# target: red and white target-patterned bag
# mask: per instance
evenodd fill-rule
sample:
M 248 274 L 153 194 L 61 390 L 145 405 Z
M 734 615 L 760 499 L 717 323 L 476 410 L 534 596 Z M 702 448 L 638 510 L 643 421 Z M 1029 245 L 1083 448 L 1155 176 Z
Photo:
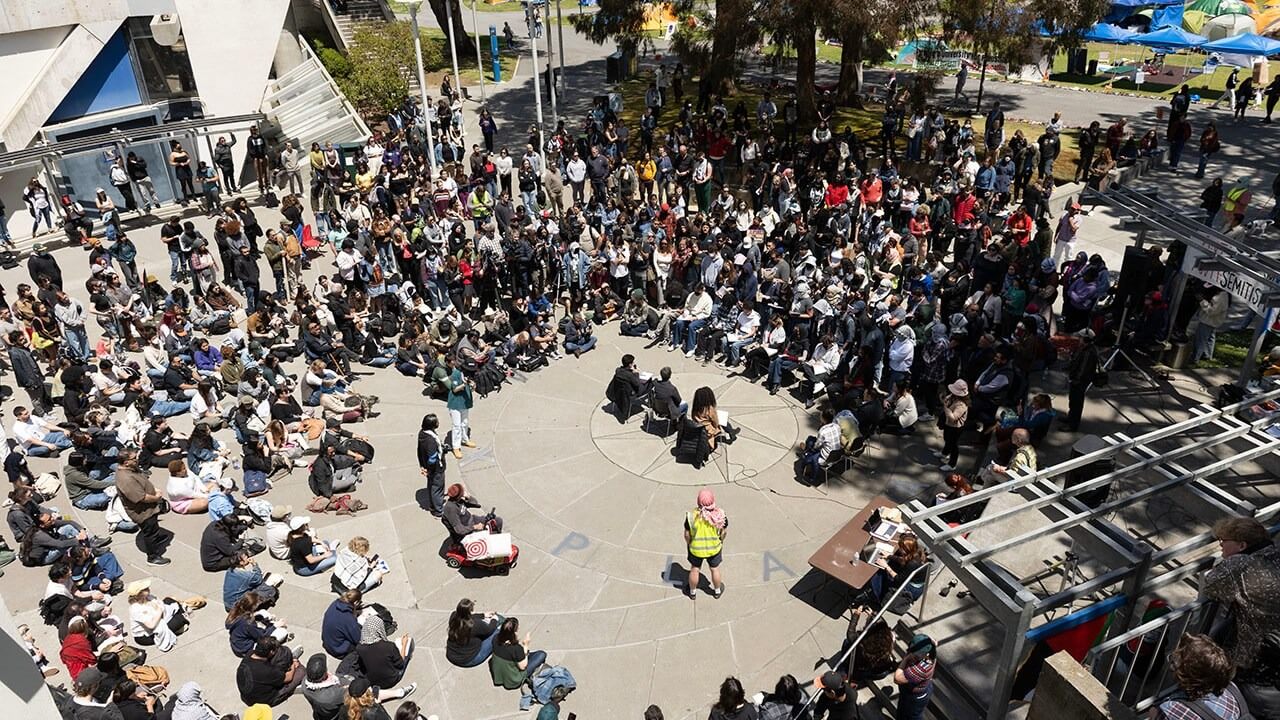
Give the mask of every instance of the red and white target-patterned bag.
M 479 560 L 510 556 L 512 549 L 511 535 L 507 533 L 491 533 L 487 531 L 478 531 L 463 537 L 462 542 L 468 560 Z

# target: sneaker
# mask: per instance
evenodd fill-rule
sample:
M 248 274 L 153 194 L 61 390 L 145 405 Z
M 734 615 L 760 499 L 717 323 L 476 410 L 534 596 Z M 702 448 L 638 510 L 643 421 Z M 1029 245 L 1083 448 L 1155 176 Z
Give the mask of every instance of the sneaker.
M 722 584 L 715 588 L 712 594 L 715 599 L 719 599 L 723 595 L 724 589 L 724 585 Z
M 401 688 L 402 698 L 406 697 L 416 691 L 418 684 L 416 683 L 409 683 Z
M 670 352 L 676 350 L 676 346 L 674 345 L 668 345 L 667 347 L 667 351 Z
M 952 472 L 956 469 L 952 465 L 948 464 L 944 464 L 939 467 L 941 472 L 948 473 Z
M 453 454 L 456 459 L 460 459 L 463 457 L 461 449 L 458 447 L 453 448 Z
M 684 354 L 686 358 L 694 358 L 696 354 L 694 350 L 689 350 L 691 351 L 688 351 Z
M 931 451 L 936 458 L 940 459 L 946 456 L 946 454 L 940 450 L 934 450 Z
M 927 413 L 919 416 L 918 415 L 917 422 L 921 422 L 925 423 L 934 421 L 937 418 L 933 415 Z
M 170 564 L 171 560 L 163 556 L 155 556 L 147 558 L 146 563 L 153 566 L 164 566 Z

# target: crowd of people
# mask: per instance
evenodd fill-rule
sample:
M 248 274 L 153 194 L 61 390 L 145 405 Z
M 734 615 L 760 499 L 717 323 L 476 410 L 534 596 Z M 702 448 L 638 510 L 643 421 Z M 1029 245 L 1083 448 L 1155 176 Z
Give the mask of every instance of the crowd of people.
M 137 270 L 136 250 L 111 195 L 98 193 L 102 237 L 76 223 L 66 231 L 87 250 L 89 280 L 74 288 L 44 243 L 26 261 L 31 281 L 0 301 L 0 346 L 26 401 L 15 407 L 3 465 L 13 485 L 7 521 L 21 561 L 50 569 L 41 615 L 58 630 L 78 718 L 153 717 L 156 661 L 173 648 L 206 600 L 153 594 L 151 579 L 126 579 L 108 544 L 50 506 L 62 486 L 75 509 L 101 513 L 113 533 L 136 533 L 149 566 L 168 565 L 172 515 L 207 514 L 198 554 L 203 571 L 222 574 L 229 649 L 239 660 L 235 681 L 250 718 L 301 690 L 319 718 L 386 718 L 417 719 L 404 673 L 415 649 L 384 605 L 367 601 L 390 571 L 364 537 L 326 539 L 309 524 L 317 513 L 359 514 L 362 473 L 377 449 L 356 427 L 378 414 L 379 397 L 359 392 L 360 364 L 415 379 L 448 410 L 447 428 L 433 412 L 423 417 L 417 453 L 430 502 L 451 540 L 502 521 L 471 512 L 480 505 L 463 484 L 445 485 L 445 462 L 473 449 L 468 409 L 517 375 L 593 350 L 602 325 L 765 384 L 816 410 L 820 428 L 801 451 L 797 475 L 818 484 L 836 461 L 879 433 L 908 434 L 935 423 L 942 495 L 951 498 L 1037 467 L 1037 449 L 1052 430 L 1079 431 L 1086 396 L 1100 373 L 1099 341 L 1148 347 L 1189 332 L 1199 355 L 1211 357 L 1227 296 L 1208 290 L 1174 319 L 1164 298 L 1181 253 L 1152 250 L 1148 275 L 1119 288 L 1116 268 L 1075 249 L 1082 207 L 1054 203 L 1058 118 L 1034 142 L 1019 130 L 1007 136 L 998 102 L 987 114 L 982 134 L 891 85 L 879 138 L 833 127 L 834 106 L 825 94 L 811 123 L 768 93 L 752 108 L 707 92 L 685 99 L 683 67 L 656 77 L 635 134 L 603 99 L 580 121 L 496 150 L 497 121 L 484 113 L 484 144 L 462 145 L 458 105 L 427 103 L 441 135 L 429 159 L 422 108 L 410 100 L 365 146 L 349 176 L 333 145 L 272 150 L 255 129 L 246 143 L 261 188 L 278 178 L 287 188 L 278 226 L 267 227 L 239 191 L 226 140 L 211 169 L 175 147 L 170 162 L 193 200 L 193 178 L 204 180 L 205 228 L 173 214 L 159 230 L 170 259 L 169 282 Z M 919 636 L 899 663 L 876 641 L 860 645 L 851 666 L 820 675 L 814 717 L 853 718 L 856 689 L 891 674 L 900 688 L 899 719 L 922 718 L 937 656 L 932 640 Z M 490 662 L 496 685 L 522 689 L 546 660 L 512 618 L 478 611 L 464 599 L 448 623 L 447 656 L 459 668 Z M 323 614 L 323 654 L 291 648 L 284 575 L 328 574 L 337 597 Z M 724 593 L 719 562 L 729 520 L 706 490 L 684 520 L 693 597 L 705 562 L 714 598 Z M 661 415 L 680 422 L 709 453 L 736 436 L 705 387 L 684 404 L 664 367 L 656 380 Z M 749 703 L 737 679 L 724 681 L 712 718 L 782 717 L 807 702 L 789 675 L 760 703 Z M 274 478 L 303 466 L 314 498 L 303 511 L 269 501 Z M 872 606 L 924 560 L 918 549 L 902 545 L 878 575 Z M 1113 133 L 1083 132 L 1079 177 L 1107 174 Z M 175 718 L 211 718 L 199 684 L 189 681 L 170 697 Z M 1070 389 L 1065 410 L 1034 387 L 1049 368 L 1065 369 Z M 29 469 L 26 457 L 54 457 L 64 464 L 53 482 Z M 619 370 L 635 399 L 649 396 L 629 354 Z M 119 161 L 124 211 L 136 210 L 128 159 Z M 29 199 L 48 223 L 48 193 L 33 179 Z M 556 719 L 562 697 L 545 699 L 538 720 Z M 1115 155 L 1136 141 L 1120 128 Z M 169 426 L 176 416 L 193 428 L 187 434 Z

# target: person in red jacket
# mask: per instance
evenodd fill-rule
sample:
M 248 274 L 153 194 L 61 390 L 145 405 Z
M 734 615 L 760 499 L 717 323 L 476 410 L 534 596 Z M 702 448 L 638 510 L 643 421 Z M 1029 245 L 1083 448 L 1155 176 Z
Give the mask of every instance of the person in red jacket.
M 1019 247 L 1025 247 L 1030 240 L 1033 223 L 1024 206 L 1019 205 L 1006 220 L 1005 224 L 1008 235 L 1017 242 Z
M 873 208 L 880 203 L 883 193 L 883 186 L 881 181 L 877 175 L 869 174 L 860 181 L 859 189 L 862 204 L 867 207 Z
M 96 665 L 97 659 L 88 636 L 88 623 L 83 617 L 72 617 L 67 626 L 67 634 L 63 640 L 59 656 L 74 681 L 85 668 Z
M 827 208 L 836 207 L 841 205 L 848 201 L 849 195 L 849 190 L 847 182 L 842 174 L 837 174 L 831 183 L 828 184 L 824 196 L 824 203 Z

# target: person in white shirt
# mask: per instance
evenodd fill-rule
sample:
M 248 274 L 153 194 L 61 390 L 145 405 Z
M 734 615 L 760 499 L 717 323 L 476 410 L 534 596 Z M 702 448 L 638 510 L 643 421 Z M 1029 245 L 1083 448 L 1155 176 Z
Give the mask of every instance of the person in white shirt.
M 723 350 L 727 357 L 727 363 L 729 367 L 736 367 L 740 362 L 742 349 L 756 340 L 759 331 L 761 320 L 760 314 L 754 309 L 754 301 L 745 299 L 739 302 L 739 309 L 734 330 L 726 335 L 723 341 Z
M 801 390 L 804 400 L 806 409 L 812 408 L 815 403 L 815 396 L 821 393 L 825 388 L 825 383 L 835 371 L 841 356 L 841 346 L 835 342 L 833 336 L 830 332 L 826 332 L 821 337 L 810 360 L 801 364 L 799 368 L 804 377 L 804 381 L 801 385 Z
M 914 332 L 909 325 L 901 325 L 895 331 L 889 350 L 889 382 L 888 391 L 891 396 L 896 388 L 900 388 L 911 370 L 915 352 L 915 337 Z
M 684 312 L 675 321 L 672 331 L 672 341 L 669 351 L 676 349 L 683 341 L 686 357 L 692 357 L 696 346 L 696 334 L 704 326 L 711 315 L 713 307 L 712 299 L 704 284 L 698 282 L 686 299 Z
M 45 457 L 53 455 L 72 446 L 72 441 L 67 434 L 45 419 L 34 415 L 26 407 L 17 407 L 14 411 L 13 436 L 26 450 L 27 454 L 33 457 Z
M 354 286 L 356 282 L 356 267 L 360 261 L 360 257 L 355 251 L 354 243 L 349 239 L 343 242 L 342 249 L 335 260 L 342 282 L 349 287 Z
M 899 386 L 897 397 L 887 414 L 886 420 L 881 427 L 882 431 L 894 434 L 905 434 L 913 432 L 913 427 L 918 419 L 918 409 L 910 387 L 904 384 Z
M 585 201 L 585 184 L 587 167 L 585 161 L 582 160 L 579 153 L 575 152 L 572 159 L 566 165 L 566 177 L 570 182 L 572 189 L 573 202 L 578 205 L 582 205 Z
M 275 505 L 272 510 L 270 521 L 264 526 L 264 531 L 268 552 L 274 559 L 285 561 L 289 559 L 288 537 L 290 532 L 289 522 L 293 508 L 289 505 Z

